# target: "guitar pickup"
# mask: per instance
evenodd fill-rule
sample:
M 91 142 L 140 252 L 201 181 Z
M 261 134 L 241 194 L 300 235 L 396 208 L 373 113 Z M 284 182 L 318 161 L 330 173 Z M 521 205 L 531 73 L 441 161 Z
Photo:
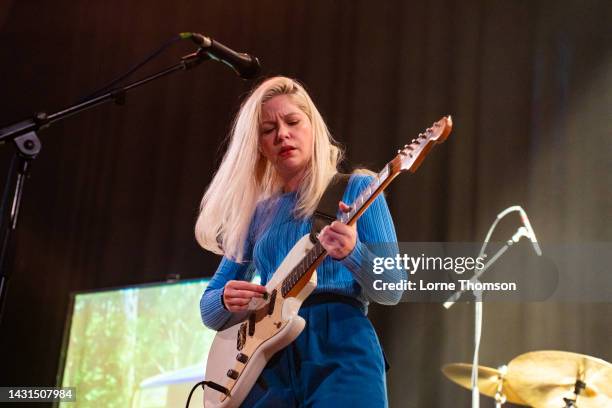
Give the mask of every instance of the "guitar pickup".
M 242 323 L 238 331 L 237 342 L 237 350 L 242 350 L 245 344 L 246 340 L 247 323 Z
M 249 316 L 248 321 L 248 335 L 252 337 L 254 335 L 255 331 L 256 317 L 255 313 L 251 313 Z
M 276 288 L 271 294 L 270 296 L 270 300 L 268 305 L 268 309 L 267 313 L 268 315 L 272 315 L 274 311 L 275 305 L 275 303 L 277 292 Z

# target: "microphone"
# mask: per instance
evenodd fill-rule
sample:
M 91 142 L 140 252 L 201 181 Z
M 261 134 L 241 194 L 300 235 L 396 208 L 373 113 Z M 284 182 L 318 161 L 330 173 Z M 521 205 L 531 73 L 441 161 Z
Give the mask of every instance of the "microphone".
M 181 33 L 181 37 L 185 38 L 189 38 L 201 48 L 211 59 L 219 61 L 227 65 L 231 68 L 243 79 L 251 79 L 255 77 L 259 74 L 261 67 L 258 59 L 251 55 L 244 53 L 240 53 L 233 50 L 217 41 L 198 33 Z
M 535 233 L 531 225 L 526 213 L 523 208 L 519 206 L 518 208 L 521 218 L 522 222 L 525 227 L 527 231 L 527 236 L 531 241 L 535 251 L 538 256 L 542 256 L 542 252 L 536 238 Z

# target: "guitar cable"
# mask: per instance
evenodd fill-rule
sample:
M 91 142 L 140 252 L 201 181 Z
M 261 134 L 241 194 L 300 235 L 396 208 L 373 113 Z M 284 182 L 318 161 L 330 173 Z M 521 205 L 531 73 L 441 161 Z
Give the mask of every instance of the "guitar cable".
M 187 402 L 186 404 L 186 408 L 189 408 L 190 401 L 193 393 L 198 386 L 202 385 L 202 389 L 204 390 L 204 386 L 209 386 L 209 387 L 226 395 L 229 396 L 230 394 L 228 389 L 212 381 L 205 381 L 207 380 L 199 382 L 193 386 L 188 396 Z
M 185 408 L 189 408 L 191 398 L 193 393 L 198 386 L 202 385 L 203 390 L 204 389 L 204 385 L 206 385 L 207 381 L 203 381 L 199 382 L 193 386 L 188 396 L 188 397 Z

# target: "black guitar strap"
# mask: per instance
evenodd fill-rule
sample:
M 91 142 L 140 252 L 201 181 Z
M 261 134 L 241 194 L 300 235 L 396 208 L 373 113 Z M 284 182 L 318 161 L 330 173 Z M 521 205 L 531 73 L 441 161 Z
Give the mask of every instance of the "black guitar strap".
M 350 177 L 350 174 L 345 174 L 337 173 L 332 179 L 321 199 L 313 215 L 312 230 L 311 228 L 310 238 L 313 243 L 317 242 L 316 236 L 325 226 L 330 224 L 335 220 L 339 209 L 338 204 L 342 198 Z
M 350 174 L 345 174 L 337 173 L 328 186 L 322 197 L 316 210 L 313 215 L 313 221 L 310 238 L 313 243 L 317 242 L 316 236 L 325 226 L 330 224 L 337 219 L 336 215 L 339 209 L 338 207 L 338 203 L 342 198 L 350 178 Z M 383 349 L 383 354 L 385 366 L 385 371 L 388 371 L 390 367 L 386 356 Z

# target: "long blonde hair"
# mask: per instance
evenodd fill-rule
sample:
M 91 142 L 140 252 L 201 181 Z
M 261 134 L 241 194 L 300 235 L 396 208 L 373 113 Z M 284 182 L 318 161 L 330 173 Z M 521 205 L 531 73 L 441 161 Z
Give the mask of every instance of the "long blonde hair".
M 243 260 L 246 239 L 250 223 L 258 202 L 279 193 L 282 188 L 282 181 L 272 165 L 259 151 L 260 126 L 262 105 L 273 97 L 280 95 L 289 95 L 294 103 L 306 114 L 310 121 L 313 135 L 313 154 L 303 179 L 298 188 L 295 217 L 307 217 L 312 215 L 331 178 L 337 173 L 337 167 L 342 158 L 343 152 L 331 135 L 322 117 L 303 86 L 295 80 L 281 76 L 268 79 L 255 88 L 241 106 L 233 124 L 229 139 L 229 145 L 218 170 L 202 198 L 199 215 L 195 227 L 195 235 L 198 242 L 202 247 L 215 253 L 225 255 L 238 262 Z

